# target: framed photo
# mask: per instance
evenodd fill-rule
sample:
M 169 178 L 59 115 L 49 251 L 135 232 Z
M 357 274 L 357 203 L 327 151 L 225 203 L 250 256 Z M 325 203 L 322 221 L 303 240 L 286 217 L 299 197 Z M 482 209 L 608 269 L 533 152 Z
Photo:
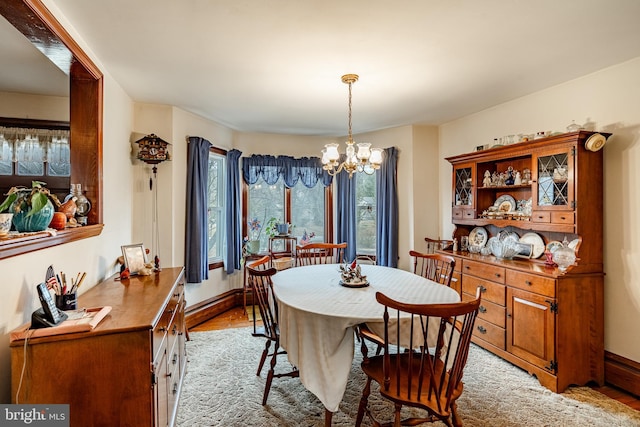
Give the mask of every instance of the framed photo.
M 129 269 L 131 275 L 136 275 L 141 269 L 145 268 L 145 264 L 147 263 L 146 253 L 143 245 L 143 243 L 121 246 L 122 251 L 125 262 L 125 266 Z

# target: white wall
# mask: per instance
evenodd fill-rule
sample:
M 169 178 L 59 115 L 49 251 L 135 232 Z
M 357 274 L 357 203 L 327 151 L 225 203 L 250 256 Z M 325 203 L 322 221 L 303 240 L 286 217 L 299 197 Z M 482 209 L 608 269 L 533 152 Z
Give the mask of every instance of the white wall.
M 0 117 L 22 118 L 61 121 L 69 121 L 69 97 L 46 96 L 5 92 L 0 91 Z
M 579 124 L 588 123 L 588 129 L 613 133 L 604 149 L 605 157 L 605 210 L 604 214 L 605 266 L 605 349 L 640 363 L 640 340 L 636 331 L 640 318 L 640 187 L 640 101 L 640 57 L 632 60 L 587 76 L 559 85 L 446 124 L 440 127 L 440 211 L 442 236 L 450 234 L 453 229 L 450 220 L 451 192 L 450 185 L 451 167 L 444 157 L 474 150 L 475 146 L 487 143 L 503 135 L 541 131 L 562 131 L 574 120 Z

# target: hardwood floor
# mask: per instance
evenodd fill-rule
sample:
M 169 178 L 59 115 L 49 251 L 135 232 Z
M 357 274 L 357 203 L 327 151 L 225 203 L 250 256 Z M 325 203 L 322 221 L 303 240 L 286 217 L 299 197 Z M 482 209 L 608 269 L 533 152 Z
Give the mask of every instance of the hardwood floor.
M 242 307 L 236 307 L 223 313 L 208 321 L 189 329 L 191 332 L 215 330 L 252 326 L 253 322 L 243 311 Z M 634 396 L 612 386 L 605 385 L 601 387 L 593 386 L 593 389 L 632 408 L 636 410 L 640 411 L 640 397 Z

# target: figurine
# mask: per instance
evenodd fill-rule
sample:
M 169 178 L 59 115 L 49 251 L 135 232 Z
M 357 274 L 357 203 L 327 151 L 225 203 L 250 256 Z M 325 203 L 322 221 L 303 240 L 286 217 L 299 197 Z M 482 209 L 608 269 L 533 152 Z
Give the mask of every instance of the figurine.
M 487 169 L 484 174 L 483 185 L 484 187 L 488 187 L 491 186 L 492 183 L 491 174 Z
M 520 185 L 522 184 L 522 180 L 520 171 L 516 171 L 514 183 L 514 185 Z
M 515 180 L 514 171 L 512 166 L 509 166 L 506 172 L 505 185 L 513 185 Z
M 524 169 L 523 170 L 522 179 L 523 183 L 528 184 L 532 183 L 531 182 L 531 173 L 530 169 L 526 168 Z

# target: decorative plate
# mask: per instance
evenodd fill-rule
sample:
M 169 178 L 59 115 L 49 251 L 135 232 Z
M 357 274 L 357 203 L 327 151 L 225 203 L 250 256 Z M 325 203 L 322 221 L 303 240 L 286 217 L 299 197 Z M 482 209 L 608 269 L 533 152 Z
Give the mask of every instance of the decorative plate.
M 558 241 L 550 241 L 546 246 L 546 250 L 552 253 L 558 248 L 563 246 L 562 242 Z
M 598 133 L 592 135 L 586 140 L 585 144 L 585 148 L 590 151 L 595 152 L 599 150 L 604 146 L 606 142 L 606 138 L 602 135 Z
M 349 288 L 360 288 L 367 287 L 370 285 L 368 281 L 353 283 L 346 283 L 341 280 L 340 279 L 339 284 L 342 286 Z
M 539 258 L 544 252 L 546 248 L 543 240 L 541 236 L 535 233 L 531 232 L 525 234 L 520 238 L 520 242 L 532 244 L 533 248 L 533 252 L 530 258 Z
M 516 211 L 517 206 L 516 201 L 512 196 L 508 195 L 503 195 L 496 200 L 494 204 L 499 212 L 512 212 Z
M 470 232 L 469 237 L 469 244 L 482 247 L 487 243 L 488 238 L 488 234 L 485 228 L 481 227 L 476 227 Z

